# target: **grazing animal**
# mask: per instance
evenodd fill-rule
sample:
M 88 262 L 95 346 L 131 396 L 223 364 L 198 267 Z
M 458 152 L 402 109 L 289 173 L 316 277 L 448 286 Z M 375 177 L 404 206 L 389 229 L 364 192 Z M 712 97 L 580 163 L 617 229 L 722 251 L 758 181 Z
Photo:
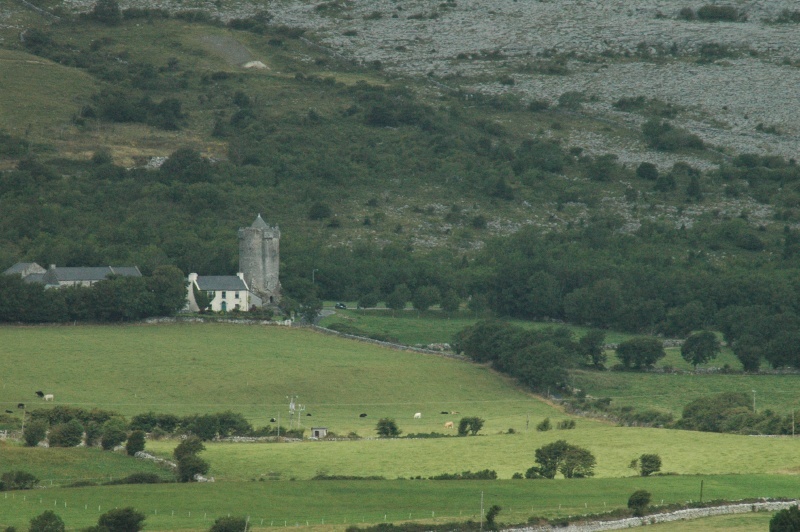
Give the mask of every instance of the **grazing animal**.
M 453 429 L 454 427 L 454 423 L 451 421 L 444 423 L 444 428 L 449 429 Z
M 36 391 L 35 393 L 39 398 L 43 398 L 45 394 L 41 391 Z
M 418 412 L 413 415 L 414 419 L 421 419 L 422 415 L 422 414 Z
M 452 415 L 457 415 L 460 413 L 456 411 L 453 411 L 449 413 Z
M 358 416 L 361 418 L 363 418 L 367 417 L 367 414 L 366 413 L 362 413 Z
M 19 409 L 23 409 L 25 408 L 25 404 L 23 403 L 18 403 L 17 408 Z
M 442 411 L 440 412 L 442 415 L 446 415 L 450 413 L 447 411 Z
M 54 399 L 54 395 L 52 394 L 47 394 L 43 396 L 44 401 L 53 401 Z
M 306 415 L 307 417 L 311 417 L 312 415 L 311 413 L 307 413 Z
M 276 419 L 275 418 L 271 418 L 270 421 L 271 423 L 275 423 L 276 421 Z
M 13 411 L 11 410 L 5 410 L 5 412 L 9 414 L 13 414 Z

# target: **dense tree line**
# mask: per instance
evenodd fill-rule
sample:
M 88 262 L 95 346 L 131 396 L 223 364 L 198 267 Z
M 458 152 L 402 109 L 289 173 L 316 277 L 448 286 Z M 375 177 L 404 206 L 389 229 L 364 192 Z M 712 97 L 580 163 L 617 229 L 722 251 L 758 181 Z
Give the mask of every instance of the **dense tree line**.
M 47 289 L 43 284 L 25 282 L 19 275 L 0 275 L 0 322 L 25 323 L 53 323 L 79 321 L 106 322 L 134 321 L 149 317 L 173 315 L 184 307 L 186 299 L 185 277 L 176 267 L 164 266 L 155 269 L 149 277 L 119 277 L 111 276 L 90 286 L 75 286 Z
M 476 362 L 490 363 L 492 367 L 517 379 L 521 384 L 535 391 L 544 392 L 548 390 L 563 390 L 568 388 L 568 369 L 584 362 L 588 362 L 588 352 L 582 351 L 580 343 L 575 341 L 571 331 L 563 327 L 528 330 L 500 321 L 482 321 L 459 332 L 453 342 L 454 349 L 465 354 Z

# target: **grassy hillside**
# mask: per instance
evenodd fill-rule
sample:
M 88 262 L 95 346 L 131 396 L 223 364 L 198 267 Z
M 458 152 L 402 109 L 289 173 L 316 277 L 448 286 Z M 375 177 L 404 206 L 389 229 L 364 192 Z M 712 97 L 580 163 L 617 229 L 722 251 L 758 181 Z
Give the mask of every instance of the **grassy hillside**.
M 11 374 L 0 394 L 2 404 L 15 408 L 18 402 L 26 402 L 34 408 L 44 406 L 33 393 L 41 388 L 55 395 L 55 403 L 115 410 L 129 416 L 148 411 L 181 414 L 231 410 L 245 414 L 257 426 L 267 425 L 269 418 L 281 416 L 281 423 L 288 425 L 288 395 L 297 394 L 306 411 L 301 420 L 304 427 L 319 423 L 343 434 L 353 431 L 370 434 L 378 418 L 410 419 L 416 411 L 425 414 L 417 430 L 429 431 L 441 428 L 440 410 L 485 416 L 489 432 L 507 429 L 507 416 L 526 414 L 541 417 L 554 414 L 553 410 L 483 367 L 444 358 L 387 349 L 298 329 L 228 325 L 182 325 L 111 327 L 1 327 L 0 332 L 4 344 L 18 346 L 18 350 L 6 355 Z M 369 418 L 359 418 L 359 413 L 367 413 Z
M 35 475 L 39 479 L 41 487 L 61 486 L 79 481 L 89 481 L 97 483 L 119 479 L 138 472 L 155 473 L 166 479 L 172 479 L 171 473 L 149 462 L 132 459 L 124 454 L 105 452 L 97 448 L 88 449 L 82 448 L 69 449 L 63 448 L 53 448 L 49 449 L 21 447 L 8 442 L 0 442 L 0 471 L 5 472 L 23 470 Z

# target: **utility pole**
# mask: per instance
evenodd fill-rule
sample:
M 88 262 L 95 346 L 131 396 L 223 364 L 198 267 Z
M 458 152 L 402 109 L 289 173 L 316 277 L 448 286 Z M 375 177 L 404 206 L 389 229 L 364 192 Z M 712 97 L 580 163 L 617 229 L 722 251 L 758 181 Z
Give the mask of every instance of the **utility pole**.
M 751 390 L 753 394 L 753 413 L 756 413 L 756 390 Z
M 320 271 L 317 269 L 312 269 L 312 286 L 315 282 L 315 272 Z

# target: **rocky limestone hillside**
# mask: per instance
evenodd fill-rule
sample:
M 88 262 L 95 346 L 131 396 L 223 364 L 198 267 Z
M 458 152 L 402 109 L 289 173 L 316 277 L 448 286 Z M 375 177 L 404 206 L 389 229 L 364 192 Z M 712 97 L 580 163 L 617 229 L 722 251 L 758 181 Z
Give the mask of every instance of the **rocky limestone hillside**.
M 696 13 L 705 3 L 688 0 L 541 1 L 523 0 L 349 0 L 320 1 L 288 0 L 265 2 L 235 0 L 121 0 L 122 7 L 159 7 L 175 10 L 202 8 L 224 19 L 245 17 L 266 9 L 276 23 L 308 29 L 307 35 L 334 54 L 377 65 L 392 73 L 430 78 L 432 87 L 496 93 L 514 93 L 525 99 L 557 104 L 564 93 L 578 95 L 581 113 L 635 130 L 647 119 L 640 114 L 621 111 L 612 105 L 620 99 L 643 96 L 674 107 L 673 122 L 691 131 L 723 153 L 756 152 L 796 157 L 800 133 L 800 23 L 778 21 L 798 12 L 797 3 L 786 0 L 739 1 L 723 4 L 740 12 L 740 22 L 686 20 L 686 8 Z M 624 161 L 650 160 L 666 168 L 678 159 L 648 150 L 639 138 L 599 130 L 574 130 L 569 141 L 591 153 L 615 152 Z M 63 0 L 63 7 L 77 11 L 89 10 L 93 0 Z M 708 167 L 709 160 L 695 159 L 691 163 Z

